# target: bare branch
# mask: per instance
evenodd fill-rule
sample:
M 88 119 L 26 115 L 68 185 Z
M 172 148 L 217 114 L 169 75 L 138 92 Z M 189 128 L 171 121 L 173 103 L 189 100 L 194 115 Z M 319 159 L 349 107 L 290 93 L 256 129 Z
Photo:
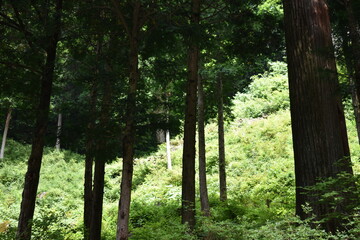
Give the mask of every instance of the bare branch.
M 21 68 L 28 70 L 38 75 L 41 75 L 42 74 L 41 71 L 40 71 L 29 66 L 24 65 L 19 63 L 10 62 L 0 61 L 0 64 L 10 67 L 14 69 Z
M 119 21 L 120 21 L 123 26 L 125 30 L 129 37 L 130 35 L 131 37 L 131 33 L 127 24 L 126 23 L 125 18 L 122 12 L 118 1 L 114 0 L 111 0 L 112 3 L 114 7 L 114 9 Z

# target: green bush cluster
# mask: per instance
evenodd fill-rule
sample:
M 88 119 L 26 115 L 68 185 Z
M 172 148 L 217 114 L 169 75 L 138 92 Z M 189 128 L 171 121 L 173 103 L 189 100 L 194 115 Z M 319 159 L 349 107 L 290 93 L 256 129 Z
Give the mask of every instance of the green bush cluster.
M 287 109 L 289 106 L 289 100 L 286 70 L 287 72 L 286 64 L 281 62 L 275 62 L 271 64 L 270 71 L 263 74 L 252 77 L 252 81 L 245 93 L 237 93 L 233 102 L 234 103 L 233 114 L 238 118 L 254 118 L 263 117 L 276 112 L 282 109 Z

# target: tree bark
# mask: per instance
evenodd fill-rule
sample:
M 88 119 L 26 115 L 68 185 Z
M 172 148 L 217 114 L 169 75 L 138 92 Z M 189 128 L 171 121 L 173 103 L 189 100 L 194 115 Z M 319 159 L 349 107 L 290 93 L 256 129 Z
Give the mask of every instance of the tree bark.
M 55 29 L 52 35 L 49 39 L 49 44 L 45 49 L 47 54 L 41 82 L 40 100 L 37 113 L 36 125 L 33 140 L 31 153 L 28 162 L 28 166 L 25 178 L 24 189 L 22 195 L 22 199 L 17 234 L 17 239 L 22 240 L 29 240 L 31 236 L 32 221 L 34 213 L 37 190 L 39 181 L 39 177 L 43 152 L 44 143 L 44 139 L 47 127 L 48 118 L 54 71 L 57 45 L 60 34 L 61 15 L 62 9 L 62 0 L 57 0 L 56 3 Z
M 130 72 L 129 81 L 129 86 L 127 99 L 126 116 L 126 121 L 123 140 L 123 164 L 119 204 L 117 228 L 117 233 L 116 240 L 127 240 L 129 236 L 129 231 L 128 227 L 131 198 L 131 194 L 133 171 L 134 145 L 135 143 L 135 118 L 136 98 L 137 84 L 140 78 L 138 63 L 139 46 L 138 39 L 141 26 L 139 22 L 141 3 L 136 1 L 133 12 L 132 31 L 129 37 L 130 43 L 129 68 Z
M 10 106 L 8 111 L 6 120 L 3 134 L 2 139 L 2 143 L 0 153 L 0 159 L 3 159 L 4 158 L 5 144 L 6 146 L 7 135 L 10 123 L 11 117 L 12 109 Z
M 187 82 L 185 115 L 184 132 L 183 155 L 182 162 L 183 166 L 182 175 L 182 224 L 187 223 L 191 230 L 194 229 L 195 223 L 195 151 L 196 119 L 197 97 L 198 66 L 199 56 L 199 48 L 194 36 L 190 36 L 189 42 L 188 59 L 188 77 Z M 192 0 L 191 24 L 198 25 L 200 20 L 200 0 Z M 191 34 L 194 35 L 195 31 Z
M 209 204 L 207 184 L 206 171 L 206 154 L 205 131 L 205 117 L 204 104 L 205 106 L 204 94 L 203 83 L 201 75 L 199 73 L 198 80 L 198 137 L 199 141 L 198 146 L 199 150 L 199 180 L 200 194 L 201 210 L 204 216 L 210 216 L 210 209 Z
M 342 171 L 352 174 L 352 170 L 344 115 L 339 90 L 337 72 L 335 62 L 328 11 L 325 0 L 311 0 L 307 1 L 297 0 L 286 0 L 284 4 L 287 55 L 288 59 L 289 84 L 294 154 L 295 162 L 296 190 L 296 214 L 304 219 L 309 216 L 301 207 L 308 202 L 319 219 L 332 213 L 341 211 L 342 205 L 333 211 L 328 204 L 318 202 L 318 198 L 308 194 L 304 188 L 315 185 L 321 178 L 334 177 Z M 338 221 L 328 220 L 322 226 L 328 231 L 335 231 L 340 225 Z
M 95 128 L 96 104 L 97 98 L 97 89 L 96 80 L 94 80 L 91 91 L 90 96 L 90 113 L 89 120 L 87 128 L 86 141 L 85 168 L 84 177 L 84 238 L 85 240 L 89 239 L 90 235 L 90 230 L 92 214 L 92 186 L 93 178 L 92 180 L 93 172 L 93 165 L 95 149 L 95 138 L 94 134 Z
M 222 75 L 221 73 L 217 80 L 218 90 L 218 140 L 219 162 L 219 175 L 220 197 L 220 201 L 226 201 L 227 199 L 227 193 L 226 172 L 226 167 L 225 150 L 224 129 L 223 105 L 223 90 Z
M 105 165 L 107 158 L 109 132 L 110 109 L 111 95 L 112 97 L 110 80 L 106 78 L 105 81 L 105 85 L 103 95 L 101 114 L 99 124 L 102 130 L 102 134 L 100 134 L 100 138 L 97 142 L 96 146 L 95 159 L 94 184 L 92 194 L 92 210 L 91 214 L 90 235 L 90 240 L 96 240 L 101 239 L 101 227 L 102 219 L 103 201 L 104 187 Z
M 351 41 L 351 46 L 350 44 L 351 52 L 345 57 L 350 57 L 350 61 L 352 66 L 351 68 L 351 72 L 349 72 L 351 76 L 353 88 L 352 86 L 352 94 L 353 104 L 356 122 L 359 143 L 360 145 L 360 106 L 359 102 L 360 98 L 360 40 L 359 25 L 356 20 L 355 15 L 353 9 L 353 0 L 344 0 L 345 9 L 347 17 L 349 28 L 349 33 Z M 349 65 L 350 63 L 346 64 Z
M 57 130 L 56 146 L 56 150 L 60 151 L 60 138 L 61 134 L 62 122 L 62 115 L 60 112 L 58 115 Z
M 167 157 L 167 167 L 170 171 L 172 168 L 171 153 L 171 147 L 170 136 L 170 132 L 167 128 L 166 133 L 166 141 Z
M 346 66 L 349 77 L 349 83 L 351 88 L 352 104 L 354 113 L 357 132 L 358 139 L 359 145 L 360 143 L 360 104 L 359 100 L 360 100 L 358 97 L 359 95 L 357 91 L 354 73 L 354 68 L 353 59 L 352 55 L 347 31 L 345 29 L 341 32 L 342 42 L 342 46 L 344 53 Z

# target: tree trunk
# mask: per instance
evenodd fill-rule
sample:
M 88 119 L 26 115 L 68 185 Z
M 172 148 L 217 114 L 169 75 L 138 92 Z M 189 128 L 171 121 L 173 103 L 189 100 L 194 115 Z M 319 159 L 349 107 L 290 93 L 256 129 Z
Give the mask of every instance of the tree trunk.
M 111 92 L 111 85 L 109 79 L 105 79 L 105 85 L 103 95 L 101 114 L 99 123 L 101 131 L 100 137 L 98 141 L 96 141 L 95 148 L 95 162 L 94 181 L 92 195 L 92 209 L 91 213 L 90 236 L 90 240 L 96 240 L 101 239 L 101 227 L 102 219 L 103 201 L 104 187 L 105 165 L 106 161 L 108 158 L 107 156 L 109 136 L 109 126 L 108 128 L 110 117 L 110 106 L 112 93 Z
M 354 67 L 352 54 L 348 37 L 348 33 L 345 27 L 344 29 L 341 33 L 342 37 L 342 46 L 344 53 L 346 66 L 349 77 L 349 81 L 351 89 L 352 103 L 354 113 L 357 132 L 358 139 L 359 145 L 360 143 L 360 104 L 357 91 L 354 73 Z
M 41 83 L 40 100 L 37 112 L 36 124 L 30 157 L 29 158 L 27 171 L 25 177 L 24 189 L 22 195 L 22 199 L 17 234 L 17 239 L 25 240 L 29 240 L 31 236 L 32 221 L 34 213 L 37 190 L 39 181 L 39 177 L 43 152 L 44 143 L 44 139 L 47 127 L 48 118 L 54 71 L 57 45 L 60 34 L 60 25 L 62 6 L 62 0 L 57 0 L 56 3 L 55 29 L 53 34 L 49 39 L 49 44 L 46 50 L 47 55 L 42 77 Z
M 167 167 L 170 171 L 172 168 L 171 153 L 171 148 L 170 135 L 170 131 L 168 130 L 166 130 L 166 141 L 167 157 Z
M 185 122 L 184 125 L 184 139 L 182 165 L 183 163 L 182 178 L 182 223 L 188 223 L 191 230 L 195 227 L 195 222 L 195 151 L 196 119 L 197 97 L 198 66 L 199 56 L 199 48 L 194 36 L 195 32 L 193 32 L 189 39 L 188 62 L 188 74 L 186 96 Z M 200 18 L 200 0 L 192 0 L 192 4 L 191 23 L 197 25 L 199 24 Z
M 60 151 L 60 138 L 61 134 L 62 122 L 62 115 L 60 112 L 58 115 L 57 130 L 56 146 L 56 150 Z
M 92 180 L 93 169 L 92 171 L 94 158 L 95 148 L 95 135 L 94 137 L 96 114 L 97 88 L 96 80 L 94 80 L 91 91 L 90 96 L 90 113 L 89 120 L 87 128 L 86 141 L 85 168 L 84 177 L 84 238 L 85 240 L 89 239 L 90 233 L 91 220 L 92 210 L 92 193 L 93 195 L 92 186 L 93 178 Z
M 210 209 L 209 204 L 207 184 L 206 173 L 206 152 L 205 145 L 206 147 L 205 140 L 205 124 L 204 97 L 203 82 L 200 74 L 198 77 L 198 137 L 199 141 L 198 146 L 199 150 L 199 179 L 201 210 L 204 216 L 210 216 Z
M 10 106 L 8 111 L 6 120 L 3 134 L 2 139 L 2 143 L 0 153 L 0 159 L 3 159 L 4 158 L 5 144 L 6 146 L 7 135 L 10 123 L 11 117 L 12 109 Z
M 339 90 L 328 12 L 325 0 L 311 0 L 307 1 L 297 0 L 286 0 L 284 4 L 287 55 L 288 59 L 289 84 L 290 96 L 293 142 L 295 165 L 296 187 L 296 213 L 303 219 L 309 216 L 302 208 L 304 204 L 309 203 L 318 219 L 327 216 L 334 211 L 340 213 L 342 206 L 338 206 L 337 210 L 331 210 L 329 204 L 318 202 L 318 198 L 306 193 L 304 188 L 315 185 L 321 178 L 334 177 L 340 172 L 344 171 L 352 174 L 352 170 L 345 121 Z M 328 220 L 322 226 L 328 231 L 335 231 L 339 226 L 339 222 Z
M 134 6 L 132 26 L 132 32 L 130 37 L 130 46 L 129 67 L 130 71 L 129 82 L 129 87 L 127 99 L 126 116 L 126 123 L 124 131 L 123 144 L 123 164 L 119 204 L 117 228 L 117 233 L 116 240 L 127 240 L 129 236 L 128 223 L 129 225 L 129 217 L 131 198 L 131 194 L 133 171 L 134 145 L 135 143 L 135 119 L 136 97 L 137 86 L 140 76 L 138 66 L 138 56 L 139 52 L 138 45 L 138 37 L 140 29 L 140 23 L 139 23 L 141 3 L 137 1 Z
M 226 171 L 225 150 L 224 129 L 223 108 L 223 89 L 222 76 L 221 73 L 217 80 L 218 88 L 218 139 L 219 161 L 219 174 L 220 196 L 220 201 L 226 201 L 227 199 L 227 192 L 226 175 Z
M 348 58 L 349 56 L 351 64 L 349 63 L 352 67 L 351 66 L 352 71 L 348 73 L 350 73 L 352 81 L 352 94 L 353 104 L 356 122 L 359 143 L 360 145 L 360 106 L 359 102 L 360 98 L 360 39 L 359 26 L 354 14 L 353 8 L 353 4 L 352 0 L 345 0 L 345 9 L 347 17 L 349 28 L 349 33 L 351 41 L 351 45 L 350 46 L 351 50 L 347 57 Z

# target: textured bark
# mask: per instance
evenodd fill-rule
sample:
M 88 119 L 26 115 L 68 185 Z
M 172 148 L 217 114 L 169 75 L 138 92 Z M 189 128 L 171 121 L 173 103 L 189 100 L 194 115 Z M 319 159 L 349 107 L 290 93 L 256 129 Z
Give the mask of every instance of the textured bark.
M 11 118 L 12 108 L 10 107 L 8 111 L 6 120 L 3 134 L 2 139 L 2 143 L 0 153 L 0 159 L 3 159 L 4 158 L 5 144 L 6 146 L 7 135 L 10 123 Z
M 37 111 L 37 117 L 31 152 L 28 162 L 28 166 L 25 178 L 24 189 L 22 195 L 22 199 L 17 234 L 17 239 L 28 240 L 31 238 L 31 231 L 33 215 L 34 215 L 35 203 L 39 179 L 44 143 L 44 139 L 47 127 L 48 118 L 54 71 L 57 45 L 60 34 L 60 25 L 62 6 L 62 0 L 57 0 L 56 3 L 55 29 L 52 35 L 48 40 L 50 44 L 45 48 L 47 54 L 41 82 L 40 99 Z
M 141 4 L 138 0 L 134 5 L 132 24 L 132 31 L 129 37 L 130 41 L 129 70 L 130 68 L 129 85 L 126 112 L 126 123 L 124 131 L 123 144 L 123 164 L 119 204 L 117 228 L 117 233 L 116 240 L 126 240 L 129 236 L 129 231 L 128 227 L 131 198 L 131 194 L 133 171 L 134 145 L 135 143 L 135 120 L 136 98 L 137 85 L 140 77 L 138 66 L 138 56 L 139 52 L 138 45 L 138 39 L 140 28 L 141 27 L 139 21 Z
M 327 203 L 319 203 L 317 198 L 305 192 L 304 188 L 313 185 L 323 178 L 330 177 L 335 177 L 337 173 L 344 171 L 352 174 L 344 115 L 339 92 L 337 75 L 327 6 L 325 0 L 311 0 L 307 1 L 297 0 L 286 0 L 284 4 L 287 55 L 288 59 L 289 84 L 290 96 L 293 142 L 295 164 L 296 186 L 296 213 L 302 218 L 308 217 L 301 206 L 308 202 L 312 208 L 315 215 L 320 218 L 333 212 Z M 339 227 L 339 223 L 331 220 L 324 223 L 323 227 L 328 231 L 333 231 Z M 334 211 L 341 211 L 341 205 Z
M 94 80 L 92 87 L 90 95 L 90 113 L 89 120 L 87 128 L 86 141 L 85 167 L 84 178 L 84 238 L 85 240 L 89 239 L 90 233 L 91 218 L 92 208 L 92 196 L 93 166 L 95 146 L 95 138 L 94 134 L 95 128 L 96 104 L 97 99 L 96 82 Z
M 204 216 L 210 216 L 210 208 L 209 204 L 207 184 L 206 171 L 206 154 L 205 131 L 205 113 L 204 109 L 205 101 L 202 77 L 199 74 L 198 79 L 198 138 L 199 144 L 198 142 L 199 154 L 199 182 L 200 194 L 201 210 Z
M 57 130 L 56 146 L 55 146 L 58 151 L 60 150 L 60 138 L 61 134 L 62 122 L 62 115 L 60 112 L 58 115 Z
M 183 153 L 182 162 L 183 166 L 182 175 L 182 223 L 188 223 L 190 229 L 193 229 L 195 225 L 195 157 L 196 151 L 195 152 L 196 119 L 197 97 L 198 64 L 199 58 L 199 48 L 193 36 L 190 36 L 190 44 L 188 52 L 188 74 L 186 96 L 186 106 L 185 113 L 184 134 Z M 200 18 L 200 0 L 192 0 L 192 4 L 191 23 L 195 25 L 199 24 Z
M 222 76 L 221 73 L 217 80 L 218 90 L 218 140 L 219 162 L 219 175 L 220 197 L 220 201 L 226 201 L 227 199 L 227 193 L 226 172 L 225 147 L 224 132 L 224 127 L 223 106 L 223 89 Z
M 170 171 L 172 168 L 171 152 L 170 132 L 169 130 L 166 130 L 166 141 L 167 157 L 167 167 Z

